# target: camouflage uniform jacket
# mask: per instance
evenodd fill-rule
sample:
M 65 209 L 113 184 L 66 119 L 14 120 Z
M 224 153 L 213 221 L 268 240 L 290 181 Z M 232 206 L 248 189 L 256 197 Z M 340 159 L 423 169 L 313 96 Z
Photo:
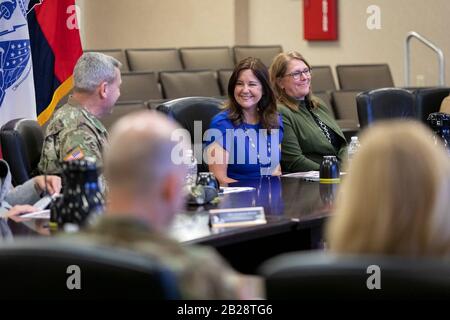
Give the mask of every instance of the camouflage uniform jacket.
M 41 173 L 61 175 L 62 170 L 60 162 L 89 157 L 94 158 L 98 166 L 102 166 L 102 150 L 107 144 L 108 137 L 107 130 L 98 119 L 84 108 L 71 96 L 66 104 L 56 111 L 47 128 L 40 161 L 38 167 Z
M 103 216 L 95 225 L 76 236 L 79 240 L 97 244 L 128 249 L 149 256 L 157 262 L 167 267 L 176 275 L 178 284 L 181 291 L 182 299 L 238 299 L 238 293 L 239 277 L 217 253 L 210 248 L 191 245 L 183 245 L 176 241 L 156 232 L 137 219 L 124 217 L 113 217 Z

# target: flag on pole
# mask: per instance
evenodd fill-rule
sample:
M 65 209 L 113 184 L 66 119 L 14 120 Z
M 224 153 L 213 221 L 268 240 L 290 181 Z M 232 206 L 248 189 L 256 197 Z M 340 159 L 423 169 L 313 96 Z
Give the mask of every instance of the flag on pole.
M 0 1 L 0 126 L 12 119 L 21 117 L 35 119 L 36 115 L 35 93 L 34 86 L 29 33 L 27 26 L 27 16 L 29 0 L 6 0 Z
M 28 15 L 28 24 L 30 36 L 36 96 L 36 110 L 38 122 L 42 125 L 50 118 L 60 100 L 69 93 L 73 86 L 73 69 L 78 59 L 82 54 L 82 49 L 79 32 L 79 26 L 77 18 L 77 14 L 78 8 L 75 4 L 75 0 L 44 0 L 38 1 L 34 0 L 29 4 L 29 8 L 35 7 Z

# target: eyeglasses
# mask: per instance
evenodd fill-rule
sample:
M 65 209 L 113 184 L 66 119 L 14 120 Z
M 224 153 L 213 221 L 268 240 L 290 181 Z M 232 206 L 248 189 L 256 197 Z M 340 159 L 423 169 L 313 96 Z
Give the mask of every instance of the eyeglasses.
M 298 80 L 300 79 L 302 74 L 306 77 L 310 76 L 311 72 L 312 71 L 308 68 L 305 69 L 301 71 L 297 71 L 284 75 L 284 77 L 289 76 L 293 78 L 294 80 Z

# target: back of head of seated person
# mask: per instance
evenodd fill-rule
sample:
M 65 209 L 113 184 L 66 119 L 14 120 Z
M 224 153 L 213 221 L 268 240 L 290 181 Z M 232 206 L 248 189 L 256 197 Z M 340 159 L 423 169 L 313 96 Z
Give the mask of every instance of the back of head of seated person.
M 61 161 L 68 161 L 76 159 L 91 158 L 100 166 L 102 165 L 102 149 L 107 143 L 107 131 L 98 118 L 110 113 L 120 94 L 121 77 L 119 69 L 122 64 L 114 58 L 101 53 L 89 52 L 83 54 L 76 63 L 74 70 L 74 86 L 73 93 L 66 104 L 59 108 L 52 117 L 47 127 L 40 161 L 38 167 L 40 172 L 50 174 L 61 174 L 62 170 Z
M 280 53 L 274 59 L 270 67 L 270 78 L 278 103 L 278 109 L 283 118 L 284 132 L 281 151 L 281 165 L 284 172 L 291 172 L 319 170 L 323 155 L 336 155 L 339 161 L 343 160 L 346 154 L 346 138 L 334 118 L 330 115 L 330 111 L 323 102 L 312 94 L 311 80 L 314 75 L 314 71 L 304 57 L 295 51 Z
M 242 290 L 242 277 L 237 275 L 211 248 L 182 245 L 165 235 L 176 213 L 186 204 L 183 191 L 186 167 L 179 159 L 172 158 L 172 150 L 186 150 L 183 139 L 179 142 L 171 138 L 180 128 L 163 115 L 156 112 L 138 112 L 122 118 L 112 127 L 109 146 L 105 150 L 104 160 L 106 178 L 108 182 L 107 205 L 106 212 L 96 224 L 79 236 L 79 240 L 90 241 L 130 249 L 154 258 L 173 271 L 177 276 L 183 299 L 224 299 L 249 298 Z
M 445 97 L 441 103 L 439 112 L 441 112 L 445 113 L 450 114 L 450 94 L 449 96 Z
M 339 191 L 336 208 L 327 228 L 327 239 L 330 250 L 337 253 L 394 255 L 410 257 L 433 256 L 442 256 L 450 254 L 450 166 L 447 154 L 442 146 L 434 144 L 431 131 L 420 123 L 411 121 L 392 121 L 376 124 L 362 134 L 361 147 L 353 159 L 348 172 Z

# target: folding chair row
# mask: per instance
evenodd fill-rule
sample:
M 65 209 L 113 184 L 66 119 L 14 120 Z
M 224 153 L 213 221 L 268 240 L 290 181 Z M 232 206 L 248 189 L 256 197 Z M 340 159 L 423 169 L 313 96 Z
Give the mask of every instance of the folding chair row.
M 390 69 L 388 64 L 361 64 L 357 65 L 337 65 L 336 70 L 339 86 L 341 90 L 356 91 L 361 91 L 389 87 L 394 87 L 394 84 Z M 335 91 L 337 90 L 331 68 L 330 66 L 312 66 L 312 89 L 317 92 L 328 91 Z
M 196 70 L 174 71 L 162 71 L 158 73 L 152 72 L 123 72 L 122 76 L 121 95 L 118 101 L 130 101 L 137 100 L 146 101 L 152 99 L 172 99 L 190 96 L 204 96 L 217 97 L 226 95 L 228 82 L 233 70 L 225 70 Z
M 155 72 L 166 70 L 175 70 L 173 71 L 186 70 L 211 69 L 211 70 L 228 69 L 233 69 L 235 64 L 244 58 L 251 56 L 260 58 L 265 65 L 270 66 L 272 59 L 279 53 L 283 51 L 281 45 L 272 45 L 270 46 L 235 46 L 232 48 L 226 46 L 210 47 L 197 47 L 169 48 L 118 49 L 96 50 L 95 51 L 102 52 L 119 60 L 122 64 L 122 71 Z
M 166 98 L 170 99 L 191 96 L 217 96 L 226 95 L 228 85 L 228 81 L 232 73 L 232 69 L 219 69 L 216 74 L 214 70 L 181 70 L 161 71 L 159 75 L 153 72 L 134 72 L 122 74 L 122 93 L 121 100 L 142 100 Z M 330 66 L 313 66 L 312 88 L 314 92 L 333 91 L 337 91 Z M 359 89 L 349 91 L 364 91 Z

